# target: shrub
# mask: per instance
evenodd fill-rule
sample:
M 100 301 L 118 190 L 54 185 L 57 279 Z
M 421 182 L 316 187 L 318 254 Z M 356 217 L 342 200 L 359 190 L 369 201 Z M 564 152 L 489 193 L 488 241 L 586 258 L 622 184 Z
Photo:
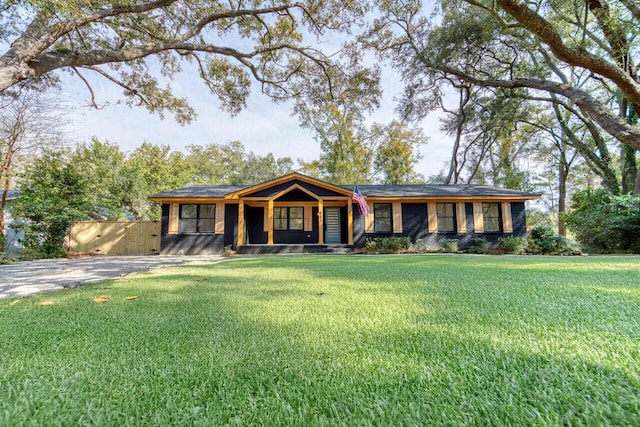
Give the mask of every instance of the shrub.
M 555 251 L 557 244 L 556 234 L 551 227 L 545 226 L 537 226 L 531 230 L 528 241 L 528 251 L 535 254 L 549 254 Z
M 440 242 L 443 251 L 449 253 L 457 253 L 459 252 L 458 241 L 455 239 L 442 239 Z
M 527 239 L 523 237 L 508 236 L 506 237 L 501 237 L 498 239 L 500 248 L 509 253 L 515 253 L 517 254 L 525 252 L 527 247 Z
M 411 246 L 411 239 L 408 237 L 377 237 L 373 238 L 367 238 L 365 244 L 365 251 L 375 253 L 390 253 L 407 251 Z
M 590 250 L 598 252 L 624 252 L 628 251 L 640 253 L 640 197 L 628 195 L 620 196 L 614 196 L 602 189 L 596 190 L 585 190 L 579 191 L 574 195 L 571 210 L 563 218 L 567 226 L 581 244 Z
M 554 231 L 549 227 L 545 226 L 537 226 L 531 232 L 527 244 L 527 251 L 534 254 L 561 254 L 574 255 L 581 254 L 580 246 L 576 242 L 562 236 L 556 235 Z
M 413 250 L 417 252 L 431 252 L 432 250 L 426 239 L 416 239 L 416 241 L 412 246 Z
M 469 247 L 469 252 L 472 253 L 478 254 L 482 254 L 486 253 L 489 247 L 489 243 L 485 238 L 481 237 L 474 237 Z

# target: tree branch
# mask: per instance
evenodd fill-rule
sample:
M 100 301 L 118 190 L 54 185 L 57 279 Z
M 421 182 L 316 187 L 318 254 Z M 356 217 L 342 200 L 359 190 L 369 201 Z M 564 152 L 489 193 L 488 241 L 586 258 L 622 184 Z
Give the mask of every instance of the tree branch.
M 556 32 L 551 24 L 535 12 L 528 8 L 526 4 L 519 0 L 498 0 L 503 9 L 517 20 L 526 28 L 547 44 L 556 57 L 572 65 L 586 68 L 615 82 L 619 88 L 632 102 L 640 104 L 640 85 L 629 75 L 625 71 L 615 64 L 610 63 L 601 58 L 581 49 L 572 49 L 565 45 L 560 34 Z

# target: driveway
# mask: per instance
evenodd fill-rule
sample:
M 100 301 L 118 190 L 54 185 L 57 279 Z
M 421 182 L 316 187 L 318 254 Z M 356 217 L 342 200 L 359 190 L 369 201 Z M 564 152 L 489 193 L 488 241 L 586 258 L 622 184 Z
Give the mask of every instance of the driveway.
M 120 278 L 132 272 L 146 271 L 151 269 L 181 265 L 185 263 L 202 262 L 212 262 L 222 260 L 221 256 L 168 256 L 151 255 L 147 256 L 99 256 L 71 259 L 60 259 L 19 262 L 0 265 L 0 298 L 20 297 L 42 292 L 62 289 L 88 283 Z

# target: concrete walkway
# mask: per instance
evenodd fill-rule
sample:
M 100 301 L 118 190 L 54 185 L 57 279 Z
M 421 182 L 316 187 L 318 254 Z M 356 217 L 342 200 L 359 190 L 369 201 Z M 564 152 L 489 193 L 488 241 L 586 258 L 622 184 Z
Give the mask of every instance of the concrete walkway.
M 20 297 L 42 292 L 62 289 L 88 283 L 120 278 L 132 272 L 146 271 L 155 268 L 169 267 L 194 262 L 213 262 L 224 259 L 220 256 L 166 256 L 150 255 L 148 256 L 98 256 L 73 259 L 60 259 L 19 262 L 0 265 L 0 298 Z

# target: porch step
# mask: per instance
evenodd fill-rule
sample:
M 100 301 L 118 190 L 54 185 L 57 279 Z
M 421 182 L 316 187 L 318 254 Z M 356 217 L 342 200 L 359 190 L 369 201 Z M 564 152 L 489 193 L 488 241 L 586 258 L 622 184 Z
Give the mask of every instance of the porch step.
M 236 250 L 238 254 L 278 254 L 301 253 L 323 253 L 344 254 L 351 253 L 353 246 L 349 245 L 332 245 L 297 244 L 275 244 L 273 245 L 259 244 L 249 245 L 238 246 Z

